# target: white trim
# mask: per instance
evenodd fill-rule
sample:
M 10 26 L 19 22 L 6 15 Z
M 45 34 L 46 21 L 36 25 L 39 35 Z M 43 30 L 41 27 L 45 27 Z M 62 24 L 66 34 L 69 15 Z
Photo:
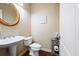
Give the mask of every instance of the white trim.
M 51 49 L 45 48 L 41 48 L 41 50 L 49 52 L 51 52 Z
M 71 56 L 71 54 L 65 45 L 62 43 L 60 46 L 60 56 Z

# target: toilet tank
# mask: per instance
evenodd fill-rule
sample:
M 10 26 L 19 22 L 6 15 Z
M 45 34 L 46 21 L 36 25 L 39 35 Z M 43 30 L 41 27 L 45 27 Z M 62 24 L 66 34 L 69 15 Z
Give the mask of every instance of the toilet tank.
M 25 46 L 29 46 L 32 42 L 32 37 L 30 36 L 31 37 L 26 37 L 24 40 L 24 44 Z

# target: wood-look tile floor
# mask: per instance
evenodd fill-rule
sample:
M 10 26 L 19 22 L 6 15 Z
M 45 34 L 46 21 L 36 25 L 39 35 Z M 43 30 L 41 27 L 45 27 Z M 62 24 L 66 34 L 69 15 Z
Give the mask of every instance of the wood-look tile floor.
M 48 52 L 44 51 L 39 51 L 39 56 L 50 56 L 52 55 Z M 28 51 L 22 56 L 30 56 L 29 53 L 29 51 Z

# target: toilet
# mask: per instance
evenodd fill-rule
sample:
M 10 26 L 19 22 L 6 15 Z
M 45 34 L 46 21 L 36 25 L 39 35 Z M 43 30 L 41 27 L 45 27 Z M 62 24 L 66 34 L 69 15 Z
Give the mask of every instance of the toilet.
M 28 37 L 24 39 L 24 44 L 27 48 L 28 45 L 30 47 L 29 51 L 30 49 L 29 55 L 34 56 L 39 56 L 39 50 L 41 49 L 41 45 L 38 43 L 32 43 L 32 37 Z

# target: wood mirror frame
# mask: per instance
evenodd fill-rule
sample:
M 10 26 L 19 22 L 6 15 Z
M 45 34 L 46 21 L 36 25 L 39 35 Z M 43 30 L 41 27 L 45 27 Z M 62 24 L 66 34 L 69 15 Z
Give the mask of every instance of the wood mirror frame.
M 15 23 L 11 24 L 9 23 L 4 19 L 0 18 L 0 23 L 6 26 L 14 26 L 18 24 L 20 20 L 20 15 L 15 5 L 13 4 L 11 5 L 15 8 L 16 12 L 16 18 L 14 19 L 16 19 Z

